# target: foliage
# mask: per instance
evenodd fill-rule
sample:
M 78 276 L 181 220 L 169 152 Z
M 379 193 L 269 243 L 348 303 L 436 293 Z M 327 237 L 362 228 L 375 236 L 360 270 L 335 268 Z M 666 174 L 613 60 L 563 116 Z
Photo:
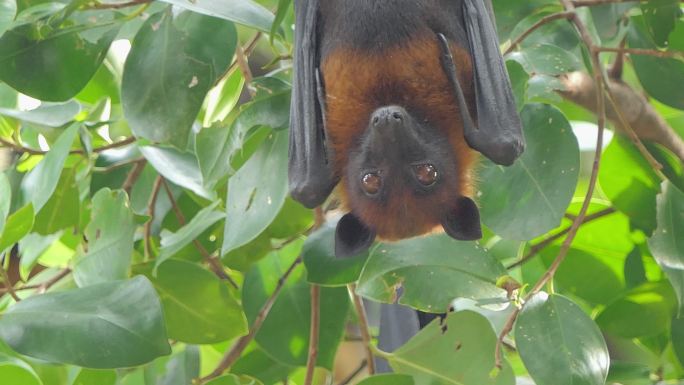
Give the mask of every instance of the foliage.
M 198 379 L 205 384 L 302 384 L 311 379 L 306 373 L 312 324 L 319 325 L 316 383 L 326 384 L 349 322 L 367 328 L 364 316 L 353 311 L 347 288 L 370 301 L 397 302 L 425 311 L 444 312 L 455 298 L 475 303 L 449 315 L 443 326 L 435 321 L 395 352 L 371 351 L 389 362 L 397 373 L 371 376 L 361 384 L 514 384 L 517 377 L 545 385 L 620 383 L 638 385 L 684 378 L 684 211 L 683 162 L 663 146 L 616 134 L 595 160 L 577 142 L 597 120 L 594 114 L 560 98 L 561 78 L 576 69 L 599 75 L 624 52 L 631 53 L 621 72 L 623 82 L 649 96 L 659 115 L 682 136 L 684 132 L 684 21 L 680 0 L 573 2 L 565 0 L 494 1 L 499 33 L 527 138 L 527 152 L 509 169 L 481 160 L 477 195 L 486 232 L 482 242 L 457 242 L 442 234 L 374 246 L 369 253 L 342 261 L 332 257 L 334 218 L 314 232 L 314 214 L 287 197 L 287 149 L 293 16 L 291 0 L 96 1 L 0 0 L 0 171 L 0 261 L 0 382 L 4 385 L 187 385 Z M 321 310 L 318 324 L 309 317 L 312 310 Z M 244 64 L 249 56 L 254 73 Z

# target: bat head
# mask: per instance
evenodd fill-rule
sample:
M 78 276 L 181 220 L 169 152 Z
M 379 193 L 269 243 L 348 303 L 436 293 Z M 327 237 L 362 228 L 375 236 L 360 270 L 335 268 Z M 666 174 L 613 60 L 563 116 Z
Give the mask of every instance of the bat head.
M 355 255 L 368 248 L 377 236 L 386 240 L 397 240 L 427 233 L 441 226 L 448 235 L 460 240 L 472 240 L 481 238 L 481 232 L 478 208 L 472 200 L 457 193 L 462 182 L 453 148 L 445 135 L 428 121 L 410 113 L 404 108 L 397 106 L 386 106 L 378 109 L 371 114 L 368 126 L 355 149 L 350 152 L 347 167 L 343 176 L 343 185 L 347 196 L 350 212 L 342 218 L 338 224 L 336 234 L 336 255 L 341 256 Z

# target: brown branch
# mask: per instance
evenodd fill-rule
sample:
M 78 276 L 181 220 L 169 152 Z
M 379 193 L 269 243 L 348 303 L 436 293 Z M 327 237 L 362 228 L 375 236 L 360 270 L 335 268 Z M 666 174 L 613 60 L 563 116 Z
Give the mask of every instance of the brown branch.
M 122 185 L 122 189 L 130 196 L 133 187 L 139 178 L 147 164 L 147 160 L 143 159 L 142 161 L 136 163 L 134 167 L 130 171 L 127 176 L 126 179 Z
M 507 55 L 514 51 L 520 43 L 526 39 L 529 35 L 541 27 L 551 22 L 556 20 L 563 19 L 568 20 L 573 16 L 573 12 L 560 12 L 545 16 L 520 35 L 513 40 L 508 48 L 504 53 L 504 55 Z
M 301 257 L 296 259 L 279 280 L 276 287 L 271 295 L 261 308 L 247 334 L 239 339 L 224 356 L 216 368 L 208 375 L 198 380 L 199 383 L 202 384 L 207 382 L 222 375 L 225 371 L 229 369 L 240 356 L 249 343 L 254 339 L 258 331 L 267 317 L 277 298 L 284 286 L 287 280 L 295 269 L 302 261 Z
M 236 62 L 242 73 L 245 80 L 245 85 L 251 97 L 253 97 L 256 95 L 256 91 L 251 85 L 253 78 L 252 72 L 249 66 L 246 54 L 241 46 L 238 46 L 236 50 Z
M 609 4 L 616 4 L 630 2 L 647 2 L 650 0 L 576 0 L 571 2 L 574 7 L 597 6 Z M 684 0 L 679 0 L 683 2 Z
M 371 347 L 372 340 L 367 317 L 366 311 L 361 298 L 356 292 L 356 284 L 348 284 L 348 290 L 353 301 L 359 322 L 362 339 L 366 353 L 366 360 L 368 367 L 368 371 L 371 375 L 375 374 L 375 365 L 373 357 L 373 353 Z
M 87 9 L 103 10 L 110 9 L 120 9 L 129 7 L 144 4 L 148 4 L 154 0 L 132 0 L 132 1 L 120 3 L 105 3 L 95 2 L 97 3 L 87 5 Z
M 236 289 L 238 289 L 238 285 L 225 271 L 220 261 L 213 255 L 209 253 L 199 240 L 196 239 L 192 242 L 194 246 L 202 256 L 204 260 L 209 266 L 213 273 L 219 277 L 220 279 L 228 282 Z M 187 223 L 183 213 L 180 209 L 166 180 L 164 178 L 163 182 L 163 186 L 179 224 L 183 226 Z
M 519 260 L 508 266 L 507 269 L 512 269 L 522 265 L 534 257 L 542 250 L 558 239 L 561 238 L 571 231 L 572 226 L 569 226 L 560 231 L 560 232 L 549 237 L 530 247 L 529 252 Z M 587 215 L 582 222 L 581 225 L 591 222 L 616 212 L 614 208 L 610 207 L 590 215 Z M 571 220 L 575 221 L 578 217 L 574 216 Z
M 621 47 L 597 47 L 597 50 L 601 52 L 607 52 L 623 54 L 641 55 L 652 56 L 661 58 L 684 59 L 684 51 L 665 51 L 654 49 L 629 48 Z
M 0 138 L 0 143 L 5 147 L 12 148 L 15 152 L 22 153 L 27 153 L 31 155 L 45 155 L 48 151 L 39 150 L 26 147 L 22 145 Z M 100 147 L 93 149 L 93 153 L 99 153 L 107 150 L 125 146 L 133 143 L 137 140 L 135 137 L 127 137 L 129 138 Z M 70 150 L 69 154 L 85 154 L 85 150 L 81 149 Z
M 357 369 L 348 376 L 341 381 L 338 385 L 347 385 L 351 383 L 368 365 L 368 362 L 365 358 L 361 363 Z
M 22 286 L 14 289 L 15 291 L 19 291 L 32 290 L 37 289 L 38 293 L 43 293 L 64 278 L 70 273 L 71 273 L 71 269 L 65 268 L 53 277 L 50 279 L 40 284 L 35 284 Z M 5 294 L 8 290 L 5 288 L 0 288 L 0 296 Z
M 304 385 L 312 385 L 314 373 L 319 351 L 318 344 L 319 344 L 320 326 L 320 285 L 312 284 L 310 289 L 311 293 L 311 312 L 310 331 L 308 357 Z
M 14 286 L 7 273 L 3 265 L 3 261 L 4 260 L 0 259 L 0 278 L 2 278 L 5 288 L 5 292 L 10 294 L 10 296 L 17 302 L 22 301 L 15 291 Z
M 164 180 L 162 176 L 158 176 L 154 184 L 152 194 L 148 203 L 147 211 L 149 218 L 144 227 L 144 256 L 146 261 L 151 260 L 151 230 L 155 215 L 155 208 L 158 196 L 162 185 Z
M 575 8 L 571 0 L 560 0 L 566 11 L 573 13 L 572 21 L 579 33 L 584 44 L 589 48 L 594 78 L 598 90 L 596 98 L 596 105 L 598 113 L 598 129 L 593 166 L 586 194 L 578 215 L 567 234 L 558 255 L 544 274 L 537 282 L 525 298 L 526 302 L 551 280 L 564 260 L 581 225 L 585 219 L 597 184 L 603 145 L 603 138 L 606 122 L 606 110 L 604 92 L 606 92 L 607 82 L 604 75 L 599 56 L 600 52 L 596 48 L 595 44 L 587 28 L 575 12 Z M 502 356 L 501 347 L 506 336 L 512 330 L 520 310 L 519 307 L 511 314 L 498 338 L 495 350 L 495 364 L 498 369 L 502 369 Z

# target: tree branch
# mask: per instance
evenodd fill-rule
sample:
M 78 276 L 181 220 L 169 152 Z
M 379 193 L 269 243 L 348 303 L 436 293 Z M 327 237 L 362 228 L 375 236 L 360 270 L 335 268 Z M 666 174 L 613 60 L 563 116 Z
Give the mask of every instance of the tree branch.
M 310 327 L 309 346 L 305 380 L 303 385 L 312 385 L 313 381 L 314 372 L 319 350 L 318 350 L 320 323 L 320 285 L 312 284 L 310 289 L 311 293 L 311 316 Z
M 375 374 L 375 365 L 373 355 L 371 348 L 372 340 L 369 326 L 366 311 L 361 298 L 356 292 L 356 284 L 348 284 L 348 290 L 353 301 L 358 319 L 363 343 L 364 343 L 364 348 L 366 352 L 366 360 L 369 374 L 371 375 Z
M 278 281 L 277 285 L 272 294 L 262 307 L 256 317 L 247 335 L 240 338 L 224 356 L 217 367 L 208 375 L 198 380 L 199 383 L 202 384 L 220 376 L 234 364 L 248 345 L 255 337 L 258 331 L 267 317 L 270 311 L 287 280 L 295 269 L 302 261 L 301 257 L 298 257 Z

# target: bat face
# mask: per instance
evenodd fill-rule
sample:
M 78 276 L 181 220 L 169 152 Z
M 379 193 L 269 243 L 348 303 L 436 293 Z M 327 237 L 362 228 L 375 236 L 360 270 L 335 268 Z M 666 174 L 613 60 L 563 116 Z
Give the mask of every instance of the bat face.
M 378 109 L 371 114 L 366 131 L 362 136 L 358 147 L 350 152 L 343 182 L 350 212 L 338 223 L 337 255 L 355 254 L 357 250 L 368 246 L 376 236 L 386 240 L 396 240 L 424 234 L 442 228 L 456 239 L 477 239 L 481 237 L 478 211 L 473 201 L 466 197 L 453 196 L 455 191 L 459 191 L 460 174 L 450 141 L 438 129 L 399 106 L 386 106 Z

